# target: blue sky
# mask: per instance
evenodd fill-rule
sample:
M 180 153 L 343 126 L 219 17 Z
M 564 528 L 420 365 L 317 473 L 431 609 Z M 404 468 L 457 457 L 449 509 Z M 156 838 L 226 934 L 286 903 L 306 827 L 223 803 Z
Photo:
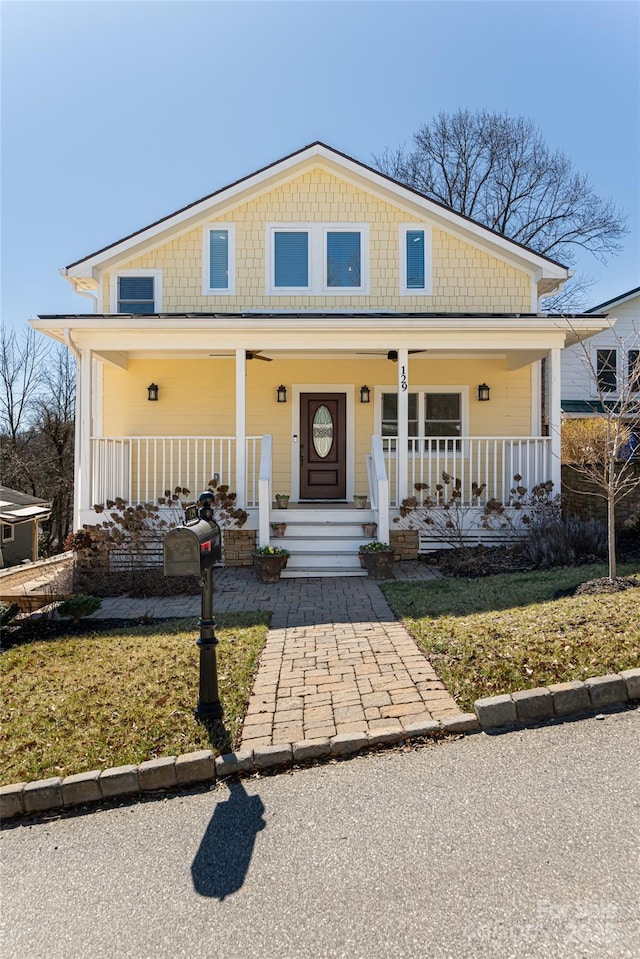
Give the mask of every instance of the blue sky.
M 596 280 L 588 298 L 592 306 L 640 285 L 640 6 L 637 2 L 477 0 L 440 2 L 392 0 L 303 0 L 248 2 L 129 0 L 38 2 L 2 1 L 2 311 L 5 323 L 18 326 L 37 313 L 87 312 L 90 308 L 57 273 L 59 268 L 317 139 L 368 163 L 387 146 L 409 144 L 413 131 L 440 111 L 493 109 L 532 118 L 551 147 L 561 149 L 601 194 L 626 211 L 631 231 L 624 241 L 624 251 L 604 265 L 586 253 L 576 265 Z

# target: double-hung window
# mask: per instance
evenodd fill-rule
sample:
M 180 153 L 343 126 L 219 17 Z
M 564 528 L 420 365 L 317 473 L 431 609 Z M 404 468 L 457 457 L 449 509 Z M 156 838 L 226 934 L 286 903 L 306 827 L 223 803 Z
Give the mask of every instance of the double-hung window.
M 408 397 L 408 429 L 410 450 L 418 451 L 423 447 L 426 453 L 442 451 L 460 452 L 463 420 L 463 394 L 457 390 L 449 390 L 442 392 L 428 390 L 410 391 Z M 397 392 L 383 392 L 381 400 L 381 436 L 398 436 Z M 421 437 L 425 442 L 415 441 L 413 437 Z
M 120 271 L 111 277 L 111 297 L 112 311 L 115 305 L 115 312 L 126 314 L 151 314 L 159 312 L 162 308 L 161 271 L 148 269 Z
M 222 294 L 233 295 L 235 291 L 235 225 L 230 223 L 223 223 L 219 225 L 205 227 L 203 246 L 203 291 L 204 295 L 213 294 Z
M 607 392 L 616 392 L 617 388 L 617 351 L 614 347 L 596 350 L 596 365 L 597 383 L 598 391 L 603 393 Z
M 628 372 L 627 370 L 629 388 L 629 392 L 640 392 L 640 349 L 630 349 L 627 354 L 628 360 Z
M 407 295 L 423 295 L 431 293 L 432 280 L 431 259 L 431 232 L 429 227 L 419 224 L 405 224 L 400 227 L 400 293 Z
M 367 224 L 298 224 L 270 224 L 267 228 L 267 266 L 266 287 L 269 294 L 298 294 L 303 292 L 313 295 L 368 293 L 368 247 L 369 233 Z

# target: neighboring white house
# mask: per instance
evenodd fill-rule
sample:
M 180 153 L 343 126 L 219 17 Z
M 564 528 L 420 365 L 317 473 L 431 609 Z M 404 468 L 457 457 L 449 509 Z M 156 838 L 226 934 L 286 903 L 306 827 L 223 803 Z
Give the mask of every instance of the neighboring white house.
M 582 417 L 601 413 L 603 400 L 616 400 L 622 395 L 628 395 L 628 386 L 635 381 L 640 403 L 640 286 L 594 307 L 587 314 L 608 314 L 609 327 L 585 341 L 564 349 L 561 356 L 562 396 L 562 411 L 566 417 Z

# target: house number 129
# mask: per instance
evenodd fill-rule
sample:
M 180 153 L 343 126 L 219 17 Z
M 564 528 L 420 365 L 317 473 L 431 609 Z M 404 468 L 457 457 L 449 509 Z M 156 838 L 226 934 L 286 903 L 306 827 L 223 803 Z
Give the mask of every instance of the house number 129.
M 402 365 L 401 370 L 400 381 L 401 389 L 403 392 L 407 391 L 408 387 L 407 377 L 406 372 L 406 368 Z

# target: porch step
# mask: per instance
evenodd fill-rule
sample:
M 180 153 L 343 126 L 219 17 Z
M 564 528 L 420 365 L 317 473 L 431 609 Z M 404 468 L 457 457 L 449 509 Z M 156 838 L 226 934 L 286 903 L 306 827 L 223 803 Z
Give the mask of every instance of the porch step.
M 342 507 L 311 508 L 306 506 L 302 508 L 290 508 L 286 510 L 273 509 L 270 514 L 270 523 L 286 523 L 287 528 L 283 537 L 270 536 L 270 545 L 289 549 L 290 555 L 286 568 L 282 573 L 282 578 L 296 578 L 324 576 L 364 576 L 367 572 L 360 566 L 359 547 L 372 539 L 363 534 L 362 524 L 374 521 L 374 511 Z

